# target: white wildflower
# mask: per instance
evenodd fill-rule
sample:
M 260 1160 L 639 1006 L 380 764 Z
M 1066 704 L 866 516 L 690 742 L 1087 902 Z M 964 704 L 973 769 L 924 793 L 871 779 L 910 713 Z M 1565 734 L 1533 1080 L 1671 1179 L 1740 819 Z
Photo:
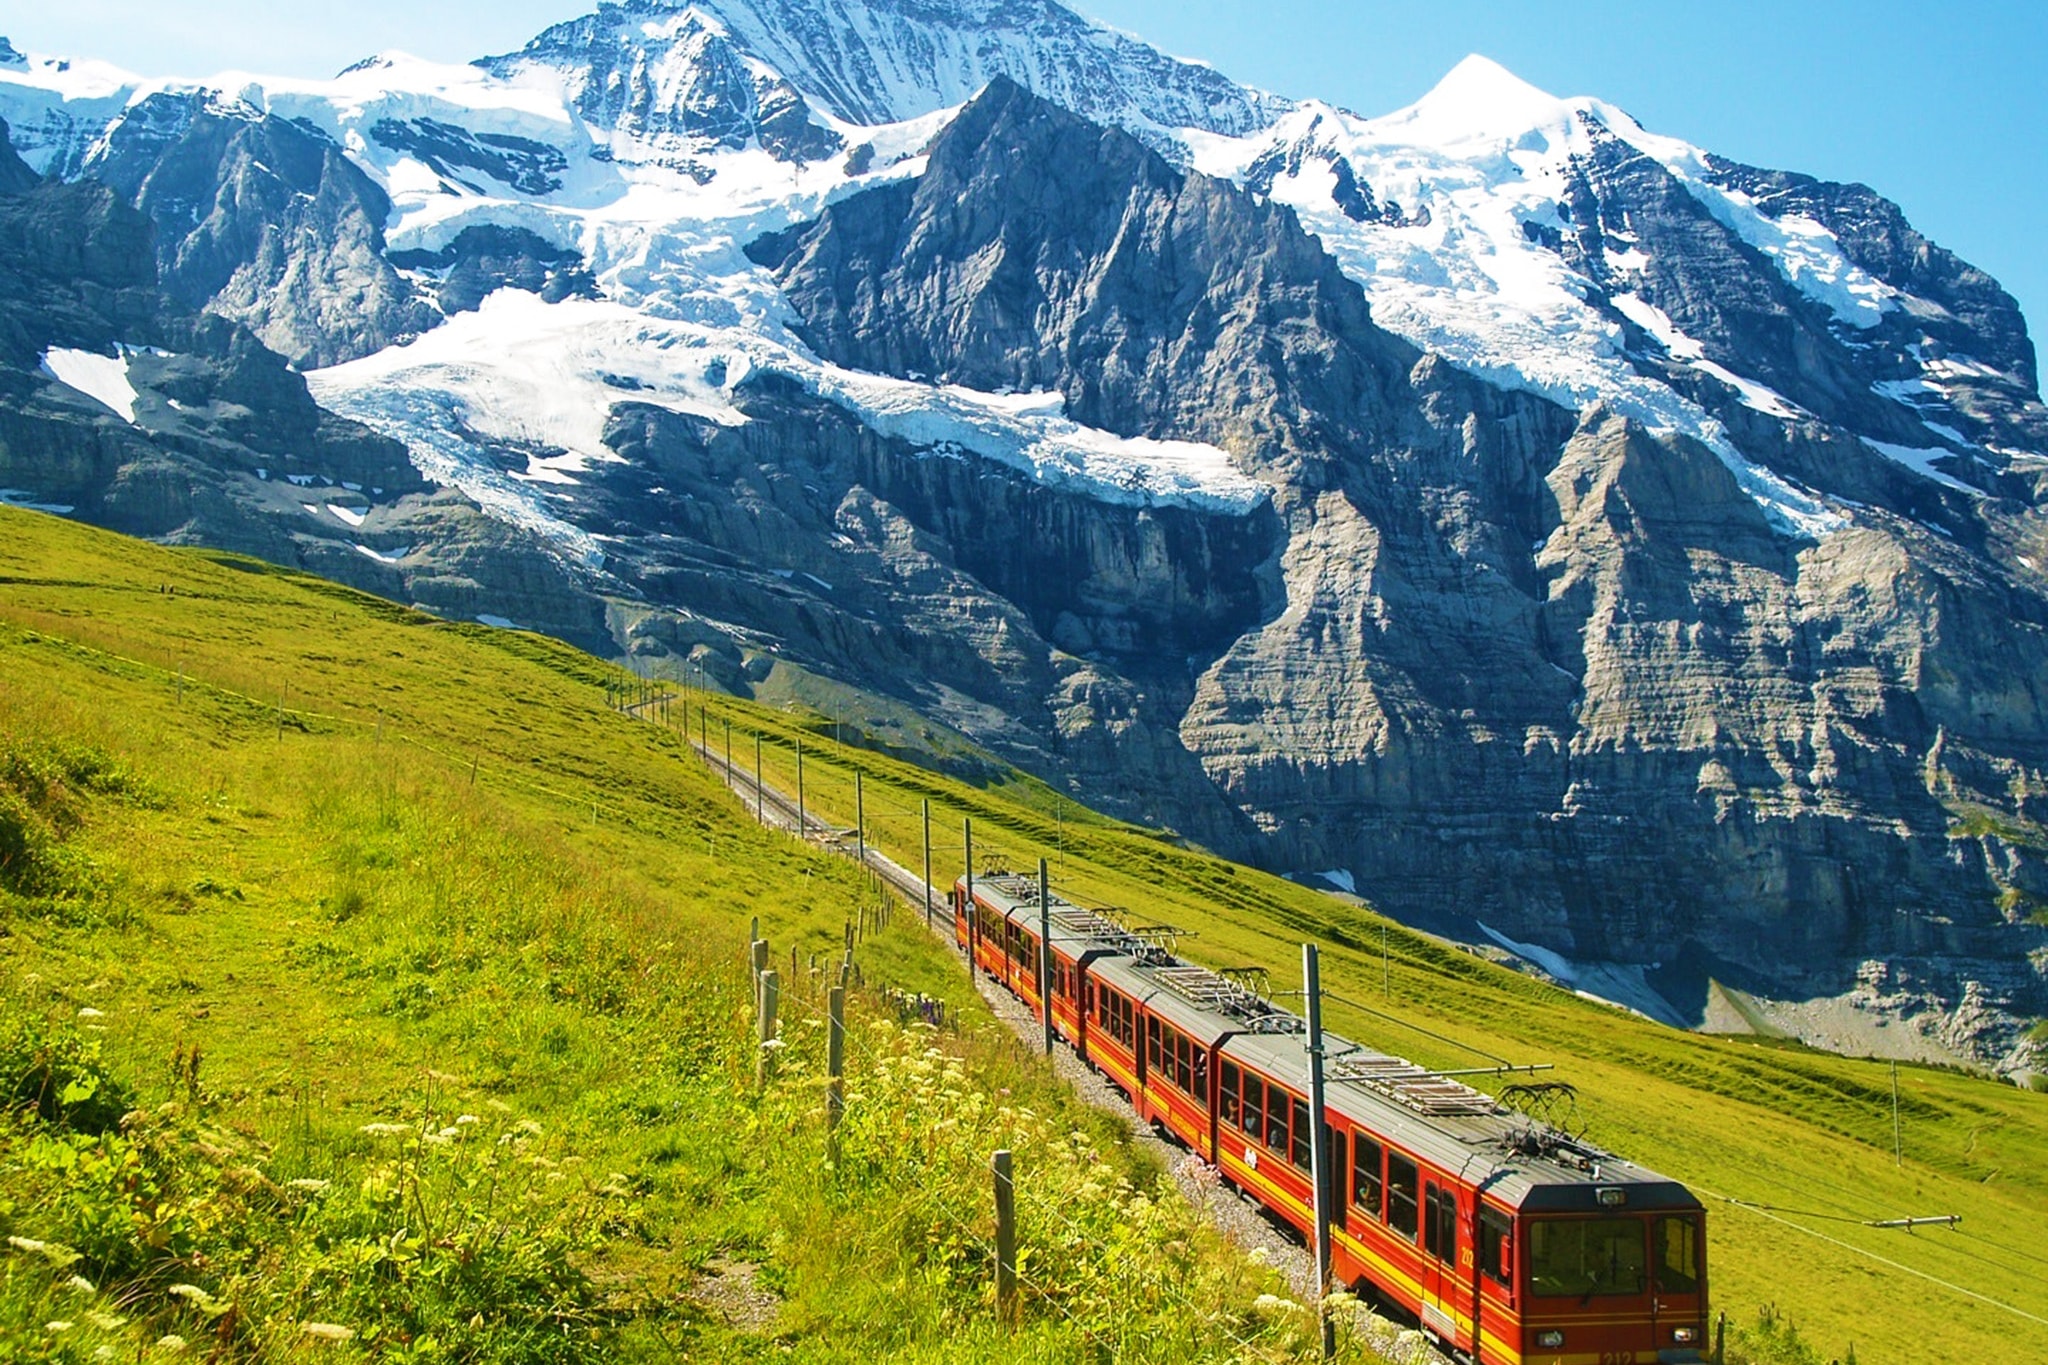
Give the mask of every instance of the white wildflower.
M 104 1012 L 96 1008 L 87 1006 L 79 1009 L 77 1017 L 84 1019 L 96 1019 L 105 1017 Z
M 481 1121 L 477 1116 L 470 1114 L 461 1114 L 455 1120 L 455 1124 L 463 1127 L 474 1125 Z
M 18 1236 L 9 1236 L 7 1240 L 10 1247 L 16 1250 L 32 1254 L 43 1253 L 47 1251 L 49 1244 L 39 1240 Z
M 55 1334 L 60 1334 L 72 1330 L 75 1325 L 71 1320 L 53 1320 L 45 1323 L 45 1330 Z
M 1267 1248 L 1263 1247 L 1255 1247 L 1248 1254 L 1248 1260 L 1253 1264 L 1263 1266 L 1270 1264 L 1271 1256 Z
M 297 1178 L 287 1182 L 288 1187 L 294 1189 L 312 1193 L 322 1192 L 329 1188 L 330 1182 L 324 1179 L 310 1178 Z
M 175 1353 L 182 1352 L 186 1349 L 188 1344 L 184 1337 L 174 1334 L 167 1334 L 157 1339 L 156 1346 L 168 1352 Z
M 366 1135 L 377 1136 L 395 1136 L 407 1134 L 411 1131 L 410 1125 L 399 1123 L 373 1122 L 360 1126 L 359 1132 Z
M 1268 1293 L 1263 1293 L 1257 1297 L 1253 1305 L 1255 1311 L 1268 1312 L 1301 1312 L 1301 1305 L 1293 1301 Z
M 92 1294 L 97 1292 L 96 1288 L 91 1281 L 81 1275 L 72 1275 L 67 1282 L 68 1287 L 83 1293 Z
M 354 1329 L 338 1324 L 315 1322 L 307 1322 L 302 1325 L 303 1334 L 319 1340 L 337 1342 L 345 1342 L 353 1339 L 355 1335 Z
M 177 1297 L 202 1306 L 213 1301 L 213 1295 L 201 1287 L 187 1283 L 179 1283 L 169 1286 L 166 1292 L 169 1296 Z

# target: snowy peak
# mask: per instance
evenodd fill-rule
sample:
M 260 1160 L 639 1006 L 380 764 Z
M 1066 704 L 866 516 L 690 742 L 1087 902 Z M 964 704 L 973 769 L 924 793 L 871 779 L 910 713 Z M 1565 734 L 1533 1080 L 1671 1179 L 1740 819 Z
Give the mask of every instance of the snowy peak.
M 1092 120 L 1128 127 L 1156 143 L 1174 143 L 1174 129 L 1238 136 L 1267 127 L 1289 107 L 1288 102 L 1237 85 L 1207 66 L 1167 56 L 1133 38 L 1095 24 L 1051 0 L 1000 3 L 984 0 L 710 0 L 684 6 L 659 0 L 624 0 L 544 32 L 519 52 L 479 63 L 504 75 L 553 67 L 579 91 L 579 100 L 634 102 L 645 89 L 649 107 L 680 115 L 676 103 L 661 104 L 660 89 L 679 95 L 695 76 L 668 85 L 635 77 L 709 60 L 688 48 L 692 34 L 712 35 L 754 64 L 754 72 L 785 81 L 832 121 L 857 127 L 897 123 L 962 103 L 1002 75 Z
M 1565 100 L 1541 90 L 1486 56 L 1472 54 L 1463 59 L 1423 98 L 1407 108 L 1371 121 L 1374 128 L 1391 140 L 1396 138 L 1413 144 L 1446 148 L 1470 142 L 1514 140 L 1529 132 L 1567 130 L 1574 125 L 1581 109 L 1592 102 Z

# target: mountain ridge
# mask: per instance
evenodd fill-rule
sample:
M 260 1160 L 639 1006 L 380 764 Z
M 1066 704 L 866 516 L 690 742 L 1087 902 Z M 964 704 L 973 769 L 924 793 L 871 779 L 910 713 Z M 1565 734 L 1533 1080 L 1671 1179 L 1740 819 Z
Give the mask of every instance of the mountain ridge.
M 520 52 L 456 68 L 385 56 L 327 82 L 245 80 L 210 94 L 27 58 L 0 70 L 0 103 L 37 170 L 111 176 L 154 210 L 164 278 L 306 363 L 319 402 L 404 443 L 416 468 L 462 490 L 574 588 L 575 614 L 605 611 L 618 646 L 653 661 L 687 658 L 737 692 L 791 667 L 887 695 L 1134 816 L 1296 872 L 1338 871 L 1405 916 L 1639 973 L 1643 1002 L 1697 1022 L 1715 981 L 1927 1019 L 1941 1048 L 2024 1068 L 2024 1020 L 2048 1011 L 2048 965 L 2027 908 L 2048 897 L 2037 828 L 2048 769 L 2041 633 L 2048 620 L 2048 423 L 2024 318 L 2006 294 L 1865 189 L 1741 166 L 1643 127 L 1598 99 L 1557 99 L 1474 57 L 1414 106 L 1375 118 L 1247 90 L 1043 3 L 1007 16 L 979 49 L 976 5 L 799 0 L 664 5 L 635 0 L 550 29 Z M 469 614 L 527 620 L 516 583 L 468 599 Z

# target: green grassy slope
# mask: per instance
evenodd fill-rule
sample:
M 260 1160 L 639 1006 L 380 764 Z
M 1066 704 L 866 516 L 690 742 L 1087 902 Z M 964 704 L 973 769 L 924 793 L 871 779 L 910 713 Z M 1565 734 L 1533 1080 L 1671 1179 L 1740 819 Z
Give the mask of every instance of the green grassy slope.
M 604 709 L 603 665 L 535 636 L 436 622 L 325 584 L 219 556 L 162 550 L 24 512 L 0 516 L 0 1359 L 341 1358 L 537 1362 L 633 1359 L 991 1360 L 1292 1358 L 1307 1344 L 1299 1314 L 1255 1302 L 1285 1288 L 1198 1223 L 1108 1120 L 1080 1107 L 972 999 L 961 970 L 915 926 L 901 925 L 862 944 L 865 978 L 954 998 L 961 1024 L 945 1034 L 900 1022 L 874 991 L 854 993 L 841 1159 L 829 1165 L 821 1121 L 824 998 L 807 965 L 874 894 L 845 862 L 757 828 L 669 734 Z M 1013 1335 L 992 1320 L 990 1151 L 1017 1151 L 1026 1321 Z M 784 970 L 795 948 L 774 1081 L 757 1093 L 745 940 L 756 915 Z
M 842 750 L 825 741 L 830 727 L 715 699 L 708 706 L 714 747 L 732 719 L 739 763 L 751 763 L 753 730 L 764 730 L 767 780 L 794 789 L 794 734 L 804 729 L 806 795 L 816 809 L 844 825 L 853 823 L 852 768 L 862 770 L 871 840 L 914 869 L 922 856 L 921 801 L 932 802 L 935 880 L 948 884 L 962 869 L 962 818 L 974 819 L 976 860 L 1030 869 L 1044 856 L 1065 895 L 1189 931 L 1182 950 L 1213 966 L 1263 965 L 1278 990 L 1299 989 L 1299 941 L 1322 942 L 1324 986 L 1345 999 L 1329 1008 L 1330 1027 L 1435 1066 L 1485 1066 L 1483 1054 L 1550 1063 L 1579 1090 L 1578 1118 L 1591 1140 L 1687 1181 L 1708 1201 L 1716 1299 L 1759 1351 L 1801 1357 L 1785 1345 L 1787 1321 L 1827 1360 L 1851 1351 L 1863 1362 L 2048 1360 L 2048 1314 L 2036 1287 L 2048 1264 L 2048 1098 L 1946 1069 L 1900 1066 L 1901 1163 L 1895 1163 L 1890 1069 L 1886 1063 L 1843 1058 L 1776 1041 L 1686 1035 L 1574 996 L 1401 929 L 1336 899 L 1178 847 L 1173 840 L 1076 811 L 1028 779 L 998 791 L 973 791 L 875 753 Z M 1959 1228 L 1907 1232 L 1858 1226 L 1866 1221 L 1959 1213 Z
M 815 1105 L 799 1085 L 773 1122 L 746 1105 L 743 984 L 732 980 L 746 915 L 760 914 L 778 953 L 829 954 L 864 891 L 842 864 L 753 829 L 670 730 L 602 712 L 604 665 L 535 637 L 431 622 L 335 588 L 200 554 L 167 552 L 0 509 L 0 734 L 25 753 L 49 736 L 137 776 L 134 790 L 75 779 L 76 822 L 45 861 L 69 894 L 14 895 L 0 974 L 11 1008 L 87 1030 L 151 1106 L 186 1092 L 162 1060 L 180 1043 L 202 1045 L 202 1106 L 182 1102 L 166 1141 L 259 1143 L 273 1185 L 305 1170 L 355 1192 L 342 1229 L 373 1228 L 378 1173 L 444 1150 L 388 1151 L 361 1126 L 464 1110 L 507 1137 L 520 1118 L 540 1119 L 555 1167 L 531 1216 L 536 1243 L 576 1275 L 522 1270 L 538 1302 L 576 1293 L 610 1351 L 682 1339 L 709 1356 L 760 1344 L 699 1301 L 736 1287 L 704 1267 L 738 1262 L 786 1299 L 772 1329 L 805 1354 L 918 1354 L 975 1317 L 972 1232 L 986 1223 L 977 1165 L 1003 1105 L 1057 1115 L 1116 1150 L 981 1023 L 965 978 L 905 924 L 864 946 L 869 973 L 946 998 L 971 1021 L 960 1082 L 925 1079 L 993 1106 L 930 1170 L 948 1173 L 943 1218 L 902 1195 L 918 1176 L 893 1168 L 825 1203 L 845 1256 L 822 1258 L 803 1196 L 819 1186 L 818 1152 L 763 1139 Z M 2040 1361 L 2048 1351 L 2036 1285 L 2048 1262 L 2048 1099 L 1942 1070 L 1902 1067 L 1904 1166 L 1894 1167 L 1888 1070 L 1779 1044 L 1678 1035 L 1391 927 L 1367 912 L 1078 810 L 1027 778 L 976 789 L 826 738 L 821 718 L 712 698 L 708 733 L 745 765 L 763 734 L 768 780 L 793 788 L 793 739 L 802 732 L 811 804 L 849 826 L 858 764 L 873 841 L 915 868 L 921 799 L 931 801 L 941 884 L 961 870 L 960 820 L 975 819 L 978 856 L 1028 868 L 1045 855 L 1067 895 L 1191 931 L 1183 950 L 1214 965 L 1265 964 L 1278 990 L 1292 989 L 1303 937 L 1322 941 L 1333 1028 L 1436 1065 L 1474 1064 L 1454 1042 L 1521 1061 L 1551 1061 L 1578 1088 L 1587 1137 L 1684 1179 L 1709 1198 L 1715 1294 L 1757 1359 Z M 1211 1343 L 1263 1331 L 1262 1350 L 1299 1344 L 1244 1306 L 1259 1289 L 1198 1235 L 1165 1229 L 1162 1275 L 1195 1274 Z M 1032 1345 L 965 1335 L 951 1350 L 1060 1354 L 1092 1329 L 1064 1318 L 1094 1302 L 1188 1303 L 1097 1286 L 1040 1309 Z M 262 1279 L 297 1284 L 250 1333 L 268 1352 L 306 1348 L 300 1323 L 325 1307 L 320 1273 L 288 1258 Z M 1961 1213 L 1959 1232 L 1867 1230 L 1862 1219 Z M 0 1215 L 26 1228 L 21 1181 L 7 1175 Z M 1178 1349 L 1156 1325 L 1119 1346 Z M 196 1332 L 204 1310 L 180 1299 L 171 1311 Z M 435 1323 L 471 1323 L 456 1297 Z M 431 1169 L 444 1186 L 482 1176 Z

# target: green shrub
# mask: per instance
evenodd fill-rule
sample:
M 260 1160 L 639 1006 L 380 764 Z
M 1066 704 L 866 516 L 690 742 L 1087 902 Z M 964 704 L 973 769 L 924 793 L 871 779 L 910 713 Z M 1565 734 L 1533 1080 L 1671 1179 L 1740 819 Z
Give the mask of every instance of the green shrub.
M 113 1131 L 135 1102 L 131 1089 L 110 1072 L 101 1058 L 99 1044 L 68 1028 L 54 1028 L 39 1019 L 14 1014 L 0 1021 L 0 1103 L 41 1123 L 93 1136 Z

